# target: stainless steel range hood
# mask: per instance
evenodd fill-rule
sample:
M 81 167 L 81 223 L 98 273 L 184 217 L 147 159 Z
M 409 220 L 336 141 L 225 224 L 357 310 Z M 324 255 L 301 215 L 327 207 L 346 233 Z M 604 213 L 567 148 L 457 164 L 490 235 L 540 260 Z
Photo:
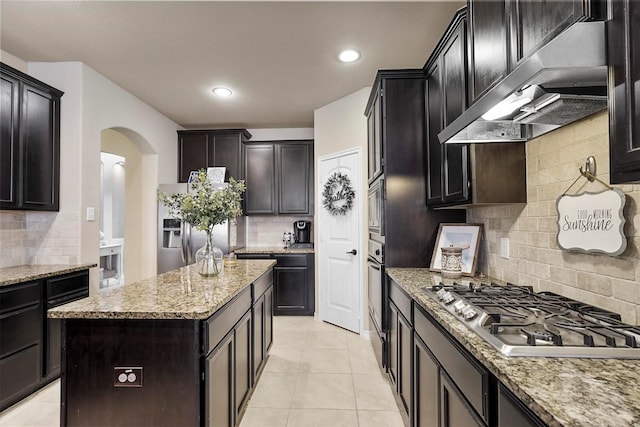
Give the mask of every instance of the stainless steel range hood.
M 606 90 L 607 84 L 605 22 L 577 22 L 529 57 L 437 135 L 442 143 L 523 142 L 536 137 L 606 108 L 607 104 Z M 498 118 L 493 113 L 498 105 L 504 106 L 509 100 L 518 106 L 513 112 L 497 114 Z

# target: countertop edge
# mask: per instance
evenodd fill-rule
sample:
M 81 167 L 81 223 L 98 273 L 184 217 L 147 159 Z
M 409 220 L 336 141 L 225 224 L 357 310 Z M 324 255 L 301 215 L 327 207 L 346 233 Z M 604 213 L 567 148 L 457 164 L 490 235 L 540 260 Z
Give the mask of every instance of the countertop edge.
M 11 267 L 0 268 L 0 277 L 4 277 L 13 274 L 13 276 L 7 279 L 0 279 L 0 287 L 26 282 L 35 281 L 50 277 L 71 273 L 97 267 L 97 263 L 84 263 L 86 264 L 68 265 L 58 265 L 54 264 L 48 265 L 26 265 Z

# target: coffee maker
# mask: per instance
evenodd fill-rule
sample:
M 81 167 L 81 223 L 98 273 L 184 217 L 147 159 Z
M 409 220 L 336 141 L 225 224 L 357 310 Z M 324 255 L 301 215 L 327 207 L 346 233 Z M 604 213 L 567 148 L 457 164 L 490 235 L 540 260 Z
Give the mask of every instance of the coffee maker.
M 297 244 L 311 244 L 311 221 L 300 220 L 294 222 L 294 242 Z

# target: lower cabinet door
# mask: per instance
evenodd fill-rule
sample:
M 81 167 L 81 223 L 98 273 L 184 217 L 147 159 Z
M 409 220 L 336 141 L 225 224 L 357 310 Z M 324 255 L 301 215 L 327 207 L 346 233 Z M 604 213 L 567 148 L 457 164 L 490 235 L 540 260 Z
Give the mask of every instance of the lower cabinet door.
M 398 330 L 399 344 L 398 351 L 399 371 L 398 392 L 405 409 L 409 415 L 413 412 L 411 410 L 412 402 L 411 397 L 412 365 L 411 361 L 412 347 L 412 331 L 411 326 L 405 318 L 401 314 L 398 317 Z
M 274 313 L 273 298 L 273 287 L 270 287 L 265 293 L 264 325 L 264 335 L 265 357 L 266 359 L 266 354 L 269 350 L 273 342 L 273 317 Z
M 413 393 L 414 409 L 414 427 L 438 427 L 438 405 L 439 383 L 439 365 L 422 340 L 417 334 L 414 334 L 414 356 L 413 365 L 414 387 Z
M 276 314 L 280 314 L 284 315 L 291 314 L 307 314 L 309 307 L 307 307 L 308 296 L 307 277 L 307 267 L 290 267 L 284 268 L 274 267 L 275 279 L 275 306 Z
M 205 392 L 206 406 L 206 425 L 209 427 L 233 427 L 235 423 L 234 392 L 233 382 L 234 374 L 233 364 L 234 356 L 234 331 L 230 331 L 218 346 L 206 359 L 205 374 L 206 394 Z
M 251 363 L 252 358 L 251 345 L 252 337 L 251 322 L 251 311 L 248 311 L 235 327 L 235 413 L 236 419 L 247 402 L 252 383 L 251 384 L 252 376 Z
M 41 347 L 38 343 L 5 358 L 0 361 L 0 411 L 24 397 L 34 390 L 38 385 L 41 379 L 40 360 Z
M 543 422 L 534 414 L 516 397 L 505 387 L 501 383 L 498 386 L 498 427 L 508 427 L 512 426 L 525 427 L 543 427 L 547 424 Z
M 253 383 L 254 383 L 265 359 L 266 350 L 265 345 L 265 295 L 263 295 L 254 302 L 253 311 L 253 347 L 252 351 L 253 357 L 253 372 L 254 378 Z
M 441 369 L 440 374 L 440 426 L 445 427 L 484 427 L 485 425 L 481 419 L 477 416 L 471 406 L 457 388 L 453 382 L 445 372 Z
M 397 309 L 393 303 L 390 303 L 389 318 L 389 328 L 388 337 L 389 355 L 388 372 L 393 383 L 397 391 L 398 373 L 398 313 Z

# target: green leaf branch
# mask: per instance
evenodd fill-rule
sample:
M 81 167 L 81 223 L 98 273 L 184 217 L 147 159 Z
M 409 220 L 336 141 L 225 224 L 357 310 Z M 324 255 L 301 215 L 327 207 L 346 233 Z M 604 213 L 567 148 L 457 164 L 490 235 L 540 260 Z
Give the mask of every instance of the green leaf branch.
M 246 188 L 244 181 L 230 178 L 227 188 L 216 190 L 207 176 L 206 170 L 202 169 L 198 173 L 196 177 L 190 184 L 189 193 L 166 193 L 158 191 L 158 200 L 168 207 L 169 215 L 173 218 L 188 223 L 202 231 L 210 231 L 214 226 L 242 215 L 242 194 Z

